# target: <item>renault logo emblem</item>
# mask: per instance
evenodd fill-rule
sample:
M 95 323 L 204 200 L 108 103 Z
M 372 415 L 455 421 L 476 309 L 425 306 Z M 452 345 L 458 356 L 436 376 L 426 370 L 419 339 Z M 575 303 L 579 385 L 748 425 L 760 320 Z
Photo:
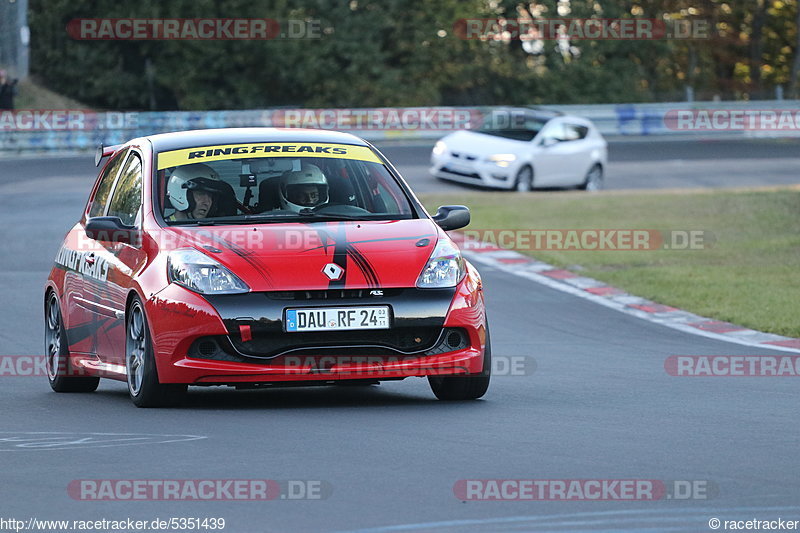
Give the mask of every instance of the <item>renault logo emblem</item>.
M 335 281 L 340 279 L 344 273 L 344 269 L 340 266 L 334 263 L 329 263 L 324 267 L 322 271 L 331 281 Z

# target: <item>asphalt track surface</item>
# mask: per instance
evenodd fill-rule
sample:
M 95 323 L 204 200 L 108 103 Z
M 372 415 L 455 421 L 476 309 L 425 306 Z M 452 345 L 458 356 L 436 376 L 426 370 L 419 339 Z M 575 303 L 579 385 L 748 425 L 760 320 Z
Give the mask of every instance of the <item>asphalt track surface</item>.
M 669 355 L 763 355 L 780 353 L 718 341 L 665 328 L 485 266 L 481 271 L 485 282 L 495 358 L 526 356 L 536 359 L 536 371 L 522 375 L 495 376 L 484 400 L 459 404 L 436 401 L 425 380 L 414 378 L 367 388 L 315 388 L 236 391 L 229 389 L 193 389 L 186 406 L 174 409 L 136 409 L 129 401 L 124 384 L 105 380 L 93 394 L 55 394 L 44 377 L 0 377 L 0 518 L 89 520 L 134 518 L 149 521 L 174 517 L 223 517 L 227 532 L 319 531 L 710 531 L 707 520 L 800 519 L 798 384 L 797 378 L 680 378 L 667 375 L 662 364 Z M 75 222 L 95 177 L 90 155 L 80 158 L 0 161 L 0 355 L 29 355 L 42 353 L 42 287 L 64 233 Z M 702 480 L 719 489 L 712 499 L 644 501 L 507 501 L 463 502 L 454 496 L 453 485 L 462 479 L 619 479 Z M 77 479 L 256 479 L 321 481 L 326 488 L 325 499 L 252 502 L 77 501 L 66 490 Z M 784 163 L 796 165 L 797 144 L 753 142 L 723 146 L 705 158 L 692 143 L 671 146 L 665 160 L 684 159 L 688 176 L 696 165 L 696 186 L 726 186 L 728 164 L 740 154 L 760 161 L 763 171 L 749 179 L 761 185 L 800 181 L 796 171 L 780 179 Z M 633 144 L 623 149 L 611 148 L 619 161 L 663 171 L 657 147 Z M 418 191 L 426 178 L 414 172 L 415 148 L 387 148 Z

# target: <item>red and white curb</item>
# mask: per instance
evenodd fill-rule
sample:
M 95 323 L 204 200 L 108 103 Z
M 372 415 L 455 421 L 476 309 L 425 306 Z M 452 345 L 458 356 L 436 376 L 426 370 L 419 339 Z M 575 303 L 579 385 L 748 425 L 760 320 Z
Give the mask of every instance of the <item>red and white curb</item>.
M 706 337 L 749 346 L 755 346 L 790 352 L 800 352 L 800 339 L 766 333 L 711 319 L 635 296 L 597 280 L 579 275 L 568 270 L 558 268 L 511 250 L 501 248 L 488 244 L 477 244 L 472 240 L 468 249 L 463 249 L 464 235 L 454 231 L 450 236 L 461 247 L 464 254 L 470 261 L 497 269 L 594 302 L 625 313 L 678 330 Z

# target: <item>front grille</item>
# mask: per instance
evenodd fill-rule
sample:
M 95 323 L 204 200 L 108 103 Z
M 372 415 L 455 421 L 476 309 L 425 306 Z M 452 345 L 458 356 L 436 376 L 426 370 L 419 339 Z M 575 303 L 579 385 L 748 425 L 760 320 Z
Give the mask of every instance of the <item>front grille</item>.
M 441 168 L 441 171 L 461 176 L 480 180 L 482 178 L 476 173 L 469 173 L 456 170 L 450 168 L 446 166 Z
M 271 357 L 284 353 L 313 349 L 344 348 L 364 346 L 385 348 L 394 353 L 415 353 L 431 348 L 437 340 L 442 328 L 427 327 L 404 328 L 400 327 L 387 330 L 322 331 L 289 333 L 281 332 L 252 332 L 252 340 L 243 341 L 235 336 L 231 336 L 231 341 L 235 349 L 242 354 L 260 357 Z
M 301 347 L 295 342 L 291 343 L 292 349 L 287 351 L 287 335 L 307 336 L 311 333 L 295 334 L 282 334 L 284 342 L 280 351 L 270 356 L 264 352 L 258 353 L 244 351 L 240 348 L 253 349 L 255 340 L 244 343 L 226 336 L 211 336 L 198 339 L 191 345 L 188 354 L 190 358 L 247 363 L 264 363 L 267 358 L 270 364 L 280 365 L 283 358 L 292 355 L 306 356 L 316 358 L 336 356 L 361 356 L 395 358 L 405 355 L 424 356 L 441 354 L 465 349 L 470 346 L 468 334 L 463 328 L 429 328 L 437 331 L 428 332 L 428 337 L 423 338 L 417 329 L 413 332 L 403 332 L 394 336 L 409 344 L 422 345 L 435 333 L 432 342 L 418 350 L 405 350 L 401 351 L 377 344 L 373 346 L 365 346 L 364 333 L 381 335 L 386 341 L 387 331 L 377 332 L 364 331 L 352 332 L 329 332 L 328 337 L 333 333 L 360 333 L 359 339 L 350 345 L 334 345 L 319 338 L 316 345 Z
M 305 290 L 260 292 L 237 295 L 219 295 L 206 297 L 221 317 L 228 333 L 217 341 L 223 352 L 261 360 L 274 358 L 286 353 L 301 354 L 336 350 L 341 351 L 391 355 L 420 354 L 436 346 L 456 289 L 422 289 L 406 287 L 398 288 Z M 391 328 L 383 330 L 364 330 L 308 332 L 286 332 L 284 325 L 285 310 L 297 307 L 310 308 L 330 306 L 360 306 L 373 304 L 387 305 L 391 310 Z M 197 347 L 192 356 L 208 358 L 209 349 Z

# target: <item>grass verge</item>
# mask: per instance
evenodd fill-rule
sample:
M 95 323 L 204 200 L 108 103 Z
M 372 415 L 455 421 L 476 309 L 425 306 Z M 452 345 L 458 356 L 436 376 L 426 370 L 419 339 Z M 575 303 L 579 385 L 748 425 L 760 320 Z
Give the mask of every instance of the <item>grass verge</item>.
M 33 79 L 28 79 L 20 82 L 17 87 L 17 95 L 15 99 L 15 108 L 20 110 L 27 109 L 81 109 L 85 110 L 89 107 L 74 100 L 49 90 L 43 86 L 38 84 Z
M 600 251 L 551 249 L 518 251 L 554 265 L 580 271 L 581 275 L 601 280 L 639 296 L 705 316 L 755 329 L 800 338 L 800 187 L 766 190 L 708 191 L 608 192 L 597 194 L 569 193 L 546 193 L 466 192 L 462 194 L 428 194 L 419 196 L 431 214 L 441 204 L 465 204 L 472 210 L 472 223 L 465 229 L 612 229 L 699 230 L 710 231 L 715 238 L 711 246 L 692 250 Z

